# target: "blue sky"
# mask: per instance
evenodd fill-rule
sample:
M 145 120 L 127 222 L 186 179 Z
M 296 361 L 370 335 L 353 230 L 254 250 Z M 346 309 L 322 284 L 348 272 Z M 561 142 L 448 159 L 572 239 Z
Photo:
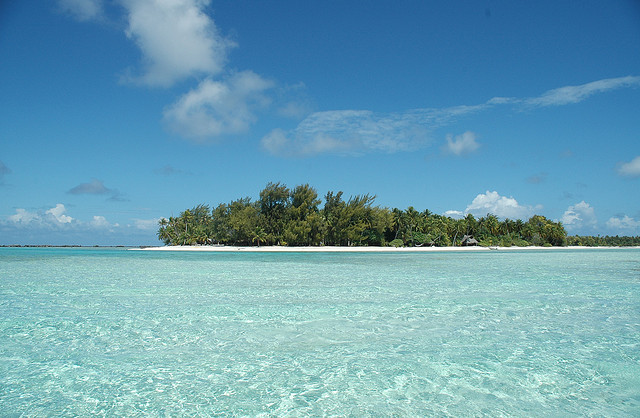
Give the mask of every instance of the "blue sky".
M 458 217 L 468 213 L 526 219 L 535 213 L 563 222 L 570 233 L 639 235 L 640 227 L 640 4 L 636 1 L 456 1 L 338 1 L 70 0 L 2 2 L 0 17 L 0 244 L 156 245 L 156 221 L 201 203 L 214 205 L 247 196 L 254 198 L 270 180 L 292 186 L 309 183 L 321 193 L 343 190 L 345 195 L 376 194 L 379 206 L 419 209 Z

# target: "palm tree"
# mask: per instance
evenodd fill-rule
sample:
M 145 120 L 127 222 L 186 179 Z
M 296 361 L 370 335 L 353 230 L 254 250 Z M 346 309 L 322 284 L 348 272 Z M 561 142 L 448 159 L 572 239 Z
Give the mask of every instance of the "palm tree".
M 252 238 L 252 242 L 257 242 L 258 247 L 260 247 L 260 242 L 265 242 L 267 239 L 267 234 L 262 227 L 258 227 L 253 231 Z

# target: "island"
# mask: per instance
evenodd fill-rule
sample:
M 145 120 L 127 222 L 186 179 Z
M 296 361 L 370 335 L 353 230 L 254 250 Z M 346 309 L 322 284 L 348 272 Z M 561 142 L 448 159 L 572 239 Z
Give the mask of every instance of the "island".
M 640 237 L 601 237 L 569 236 L 561 223 L 536 214 L 527 220 L 515 219 L 501 219 L 490 213 L 478 218 L 471 214 L 458 219 L 434 213 L 428 210 L 419 211 L 410 206 L 406 209 L 380 207 L 375 204 L 376 195 L 364 194 L 343 198 L 343 192 L 326 192 L 323 206 L 316 189 L 307 184 L 299 185 L 291 189 L 279 182 L 267 184 L 259 194 L 259 199 L 255 201 L 247 197 L 212 207 L 204 203 L 182 212 L 178 215 L 159 220 L 158 238 L 167 246 L 184 246 L 203 245 L 306 247 L 394 247 L 398 248 L 479 246 L 484 247 L 516 247 L 613 246 L 640 246 Z

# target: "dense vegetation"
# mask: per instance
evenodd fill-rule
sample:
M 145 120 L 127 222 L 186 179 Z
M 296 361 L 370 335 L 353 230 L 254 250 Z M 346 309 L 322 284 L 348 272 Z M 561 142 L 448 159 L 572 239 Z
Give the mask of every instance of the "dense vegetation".
M 536 245 L 557 246 L 567 245 L 567 234 L 561 223 L 552 221 L 536 214 L 527 221 L 506 219 L 501 221 L 491 213 L 477 219 L 470 214 L 460 220 L 432 213 L 428 210 L 420 212 L 409 206 L 406 210 L 382 208 L 374 204 L 375 197 L 368 194 L 353 196 L 344 201 L 342 192 L 329 192 L 325 195 L 323 207 L 315 189 L 307 184 L 290 189 L 281 183 L 269 183 L 260 193 L 257 202 L 245 197 L 213 208 L 203 204 L 184 211 L 177 217 L 163 218 L 159 223 L 158 238 L 168 245 L 194 245 L 201 244 L 318 246 L 323 245 L 352 246 L 460 246 L 465 235 L 473 236 L 481 245 L 520 246 Z
M 619 236 L 614 236 L 569 236 L 567 239 L 568 245 L 575 246 L 640 246 L 640 236 Z

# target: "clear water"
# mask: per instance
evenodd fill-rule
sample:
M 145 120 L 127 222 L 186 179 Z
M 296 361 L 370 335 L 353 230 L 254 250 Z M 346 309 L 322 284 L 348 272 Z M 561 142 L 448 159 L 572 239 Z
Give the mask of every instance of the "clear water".
M 275 253 L 165 253 L 99 249 L 20 249 L 0 248 L 0 416 L 180 415 L 293 416 L 324 415 L 357 416 L 640 416 L 640 250 L 594 250 L 584 251 L 393 254 Z

